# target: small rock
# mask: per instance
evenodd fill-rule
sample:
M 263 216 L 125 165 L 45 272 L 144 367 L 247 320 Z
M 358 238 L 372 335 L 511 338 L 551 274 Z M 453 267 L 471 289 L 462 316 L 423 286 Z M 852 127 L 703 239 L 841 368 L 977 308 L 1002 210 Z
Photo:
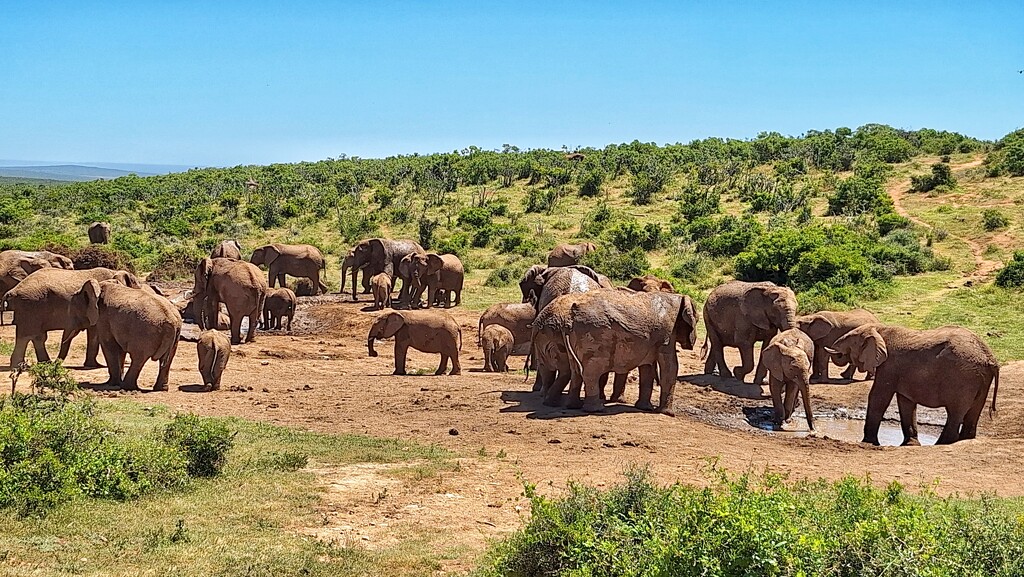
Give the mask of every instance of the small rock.
M 275 403 L 272 403 L 268 405 L 268 408 L 273 409 L 275 409 L 279 407 L 279 405 Z
M 449 431 L 449 435 L 453 436 L 457 436 L 459 433 L 459 431 L 455 428 L 451 428 Z
M 366 535 L 362 535 L 364 536 L 361 536 L 361 539 L 365 541 L 369 541 L 370 539 L 370 537 Z
M 263 360 L 259 362 L 263 366 L 268 366 L 270 363 L 270 361 L 268 360 Z
M 303 390 L 313 390 L 313 387 L 308 384 L 306 384 L 303 386 Z
M 270 392 L 268 388 L 264 388 L 263 387 L 262 392 L 267 393 L 269 393 Z
M 561 444 L 561 441 L 558 439 L 551 439 L 547 442 L 550 444 Z

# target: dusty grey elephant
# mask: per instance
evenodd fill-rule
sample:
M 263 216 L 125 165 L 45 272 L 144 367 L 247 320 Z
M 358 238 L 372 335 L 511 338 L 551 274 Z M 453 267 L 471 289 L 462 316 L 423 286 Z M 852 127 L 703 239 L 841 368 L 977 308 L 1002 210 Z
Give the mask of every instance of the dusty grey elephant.
M 209 329 L 220 310 L 220 304 L 225 303 L 231 323 L 230 329 L 232 345 L 241 344 L 241 329 L 242 319 L 247 317 L 249 322 L 246 342 L 252 342 L 255 338 L 258 322 L 264 308 L 268 285 L 261 272 L 255 265 L 244 261 L 222 258 L 213 259 L 205 258 L 197 266 L 193 291 L 193 304 L 197 324 L 201 330 Z
M 654 410 L 651 399 L 655 377 L 662 387 L 657 411 L 671 415 L 674 390 L 678 374 L 677 344 L 687 350 L 692 350 L 696 341 L 697 310 L 689 296 L 662 292 L 632 292 L 616 290 L 596 290 L 576 296 L 569 305 L 568 317 L 560 329 L 569 357 L 571 380 L 569 406 L 578 409 L 580 386 L 585 388 L 584 410 L 590 412 L 603 410 L 604 406 L 600 394 L 602 378 L 609 373 L 628 374 L 632 369 L 640 368 L 640 392 L 636 407 L 642 410 Z
M 488 372 L 508 372 L 507 359 L 512 351 L 514 344 L 514 336 L 508 329 L 499 324 L 491 324 L 486 327 L 483 332 L 481 345 L 484 357 L 483 371 Z
M 849 359 L 841 355 L 830 356 L 824 351 L 825 347 L 832 347 L 836 340 L 851 330 L 866 324 L 876 324 L 880 321 L 869 311 L 862 309 L 856 309 L 842 312 L 824 311 L 796 318 L 797 326 L 814 341 L 814 365 L 811 377 L 812 382 L 824 381 L 828 379 L 829 358 L 838 366 L 848 365 L 841 375 L 845 379 L 853 379 L 856 369 Z M 866 378 L 870 379 L 874 376 L 869 374 Z
M 88 229 L 88 234 L 91 244 L 108 244 L 110 239 L 110 232 L 111 228 L 108 222 L 93 222 Z
M 231 344 L 228 336 L 218 330 L 207 330 L 200 333 L 197 343 L 198 369 L 202 377 L 204 385 L 208 387 L 211 391 L 220 389 L 221 379 L 231 356 Z
M 536 311 L 533 305 L 529 303 L 499 303 L 490 306 L 482 314 L 478 322 L 477 344 L 480 345 L 483 329 L 492 324 L 498 324 L 506 328 L 513 334 L 514 340 L 513 354 L 528 354 L 532 331 L 531 324 L 536 316 Z
M 392 312 L 381 316 L 375 321 L 369 330 L 367 344 L 369 357 L 376 357 L 377 353 L 374 349 L 374 340 L 381 339 L 395 338 L 395 375 L 405 375 L 407 352 L 410 347 L 423 352 L 440 354 L 440 363 L 435 375 L 444 374 L 450 358 L 452 365 L 450 375 L 458 375 L 461 371 L 459 358 L 462 342 L 461 329 L 453 317 L 446 311 L 435 310 L 429 311 L 413 311 Z
M 279 283 L 281 287 L 286 287 L 286 275 L 309 279 L 314 291 L 314 295 L 320 292 L 327 292 L 327 287 L 320 278 L 320 271 L 325 270 L 326 262 L 320 250 L 312 245 L 294 245 L 275 243 L 260 247 L 254 250 L 250 258 L 251 263 L 258 266 L 265 264 L 268 268 L 268 287 L 273 288 Z
M 210 258 L 233 258 L 231 259 L 241 260 L 241 247 L 237 240 L 224 240 L 218 243 L 211 251 Z
M 166 391 L 172 361 L 175 355 L 183 323 L 174 306 L 165 298 L 143 289 L 125 286 L 114 280 L 100 282 L 90 279 L 72 296 L 68 309 L 70 329 L 79 331 L 94 328 L 107 364 L 109 379 L 106 384 L 128 390 L 138 390 L 138 379 L 147 360 L 159 361 L 159 371 L 153 390 Z M 130 355 L 131 361 L 128 371 L 124 372 L 126 355 Z
M 648 274 L 640 277 L 635 277 L 627 284 L 627 288 L 639 292 L 662 292 L 675 293 L 676 291 L 671 282 L 653 275 Z
M 610 288 L 603 285 L 601 276 L 592 269 L 581 265 L 563 267 L 549 267 L 533 277 L 532 282 L 527 285 L 528 291 L 536 296 L 532 300 L 535 304 L 535 308 L 538 312 L 555 298 L 564 294 L 575 292 L 583 292 L 599 288 Z
M 69 270 L 74 268 L 73 263 L 69 258 L 49 251 L 33 251 L 5 250 L 0 253 L 0 297 L 15 286 L 31 273 L 42 268 L 59 268 Z
M 978 422 L 985 405 L 990 387 L 995 384 L 989 413 L 995 412 L 1000 368 L 998 361 L 987 345 L 974 333 L 962 327 L 948 326 L 927 330 L 917 330 L 880 324 L 868 324 L 854 329 L 838 339 L 826 352 L 847 355 L 858 369 L 876 374 L 869 394 L 863 442 L 879 445 L 878 433 L 881 421 L 895 394 L 897 401 L 905 445 L 919 444 L 916 417 L 917 405 L 945 408 L 948 418 L 936 444 L 947 444 L 976 437 Z
M 798 307 L 795 295 L 791 289 L 766 282 L 753 283 L 740 281 L 731 281 L 717 287 L 712 291 L 704 305 L 703 316 L 707 331 L 707 340 L 705 347 L 710 343 L 710 349 L 704 369 L 705 374 L 712 374 L 716 368 L 722 378 L 734 377 L 740 381 L 755 368 L 754 351 L 755 342 L 761 341 L 762 347 L 778 332 L 795 327 L 796 312 Z M 725 363 L 724 350 L 726 346 L 739 348 L 742 364 L 731 372 Z M 758 361 L 754 384 L 762 384 L 766 375 L 763 365 Z
M 519 284 L 522 294 L 522 303 L 535 303 L 536 297 L 539 296 L 539 291 L 542 286 L 537 284 L 536 279 L 541 274 L 547 269 L 547 265 L 538 264 L 532 266 L 526 270 Z
M 559 244 L 550 252 L 547 258 L 547 267 L 554 267 L 569 266 L 579 264 L 580 260 L 587 254 L 596 250 L 596 246 L 591 241 L 578 244 Z
M 762 361 L 769 373 L 769 384 L 773 405 L 775 424 L 781 427 L 782 423 L 790 419 L 794 411 L 797 393 L 802 397 L 808 428 L 813 431 L 813 414 L 810 401 L 809 388 L 813 362 L 815 354 L 815 344 L 807 334 L 795 327 L 781 332 L 771 339 L 761 354 Z
M 66 360 L 73 339 L 82 331 L 70 326 L 68 306 L 73 295 L 79 291 L 87 280 L 103 281 L 116 279 L 123 284 L 135 288 L 140 286 L 138 279 L 130 273 L 98 267 L 84 270 L 69 270 L 54 268 L 45 268 L 33 273 L 6 294 L 4 301 L 5 310 L 13 310 L 16 329 L 14 350 L 11 357 L 11 367 L 16 367 L 23 363 L 29 341 L 33 344 L 37 361 L 49 361 L 50 357 L 45 347 L 48 331 L 63 330 L 58 358 Z M 97 357 L 100 345 L 95 328 L 88 328 L 85 367 L 96 368 L 100 366 Z
M 355 250 L 350 250 L 342 260 L 341 267 L 340 281 L 338 294 L 342 294 L 345 292 L 346 276 L 350 268 L 353 276 L 357 276 L 361 269 L 355 267 Z M 372 292 L 371 283 L 371 275 L 364 273 L 361 280 L 362 291 L 364 294 Z
M 461 304 L 461 297 L 464 281 L 464 269 L 461 260 L 454 254 L 439 255 L 435 253 L 428 253 L 421 255 L 415 253 L 404 258 L 412 259 L 412 276 L 414 291 L 413 302 L 418 301 L 425 288 L 427 294 L 426 305 L 429 309 L 432 303 L 441 301 L 440 292 L 444 290 L 443 307 L 447 308 Z M 454 295 L 454 304 L 451 302 Z
M 390 275 L 383 272 L 373 276 L 370 280 L 374 299 L 374 310 L 381 310 L 392 307 L 392 300 L 391 296 L 393 289 L 393 284 Z
M 371 238 L 359 242 L 352 250 L 353 256 L 351 268 L 352 272 L 352 293 L 353 301 L 357 300 L 356 289 L 356 271 L 363 270 L 364 279 L 386 271 L 398 285 L 396 279 L 401 278 L 399 274 L 399 264 L 406 255 L 414 253 L 421 254 L 426 253 L 419 244 L 411 240 L 401 239 L 395 240 L 391 239 Z M 399 294 L 399 299 L 402 304 L 408 303 L 411 296 L 411 276 L 409 282 L 404 281 Z
M 263 328 L 268 330 L 273 329 L 281 330 L 282 326 L 282 319 L 286 319 L 286 330 L 291 332 L 291 326 L 297 305 L 297 299 L 295 294 L 291 289 L 285 288 L 268 289 L 265 300 L 264 309 Z

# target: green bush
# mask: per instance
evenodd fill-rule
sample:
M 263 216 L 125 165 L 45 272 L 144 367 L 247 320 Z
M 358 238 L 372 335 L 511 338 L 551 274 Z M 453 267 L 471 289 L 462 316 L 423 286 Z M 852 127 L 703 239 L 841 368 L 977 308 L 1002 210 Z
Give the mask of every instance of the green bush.
M 932 165 L 931 173 L 927 175 L 913 176 L 911 179 L 912 184 L 911 189 L 917 192 L 929 192 L 941 186 L 950 189 L 955 187 L 957 183 L 956 179 L 952 174 L 950 166 L 945 163 L 937 163 Z
M 895 230 L 911 227 L 911 221 L 907 218 L 894 213 L 886 213 L 879 216 L 876 220 L 876 224 L 880 235 L 884 236 Z
M 663 191 L 671 176 L 670 170 L 666 164 L 653 157 L 649 157 L 633 169 L 631 183 L 628 193 L 635 205 L 650 205 L 655 195 Z
M 1010 223 L 1009 219 L 1002 212 L 997 209 L 985 209 L 983 212 L 982 217 L 984 229 L 991 232 L 999 229 L 1007 227 Z
M 1015 251 L 1011 260 L 1003 268 L 998 271 L 995 281 L 996 286 L 1007 288 L 1017 288 L 1024 287 L 1024 251 Z
M 626 252 L 638 246 L 646 251 L 655 250 L 663 245 L 665 238 L 661 226 L 656 223 L 648 223 L 642 226 L 634 219 L 618 221 L 607 230 L 605 235 L 614 247 L 621 252 Z
M 696 252 L 683 251 L 672 255 L 670 262 L 671 267 L 670 272 L 671 276 L 689 283 L 700 283 L 712 275 L 715 269 L 715 263 L 711 258 L 704 254 Z
M 650 263 L 644 250 L 638 246 L 626 251 L 622 251 L 601 247 L 596 251 L 590 252 L 581 259 L 581 264 L 588 266 L 598 272 L 607 276 L 612 279 L 623 281 L 645 274 L 650 267 Z
M 439 254 L 454 254 L 464 261 L 468 255 L 469 239 L 465 233 L 459 232 L 437 242 L 435 251 Z
M 433 248 L 435 233 L 440 224 L 438 220 L 422 216 L 418 222 L 417 228 L 419 244 L 425 249 L 429 250 Z
M 762 234 L 763 228 L 761 224 L 751 217 L 747 216 L 742 217 L 728 215 L 716 218 L 705 217 L 695 220 L 687 228 L 687 236 L 696 243 L 697 250 L 712 256 L 735 256 L 743 251 L 757 238 Z
M 594 209 L 585 216 L 580 227 L 580 236 L 591 238 L 599 238 L 605 230 L 615 219 L 615 214 L 611 208 L 602 200 Z
M 528 484 L 525 493 L 531 500 L 531 517 L 526 527 L 493 548 L 482 576 L 526 577 L 555 575 L 592 576 L 683 575 L 727 577 L 819 577 L 979 575 L 1006 577 L 1024 575 L 1024 529 L 1013 507 L 990 497 L 973 500 L 909 494 L 896 482 L 877 489 L 868 481 L 848 477 L 841 480 L 788 483 L 776 475 L 732 477 L 720 472 L 710 487 L 676 484 L 666 487 L 656 486 L 645 470 L 626 472 L 627 482 L 604 491 L 573 483 L 564 496 L 554 499 L 541 496 Z
M 555 188 L 543 188 L 545 189 L 534 188 L 529 191 L 524 208 L 525 213 L 548 213 L 552 212 L 559 199 L 559 191 Z
M 481 207 L 468 207 L 461 211 L 457 219 L 457 223 L 462 226 L 467 226 L 474 229 L 489 226 L 492 222 L 492 213 L 487 208 Z
M 594 197 L 600 194 L 604 179 L 604 174 L 598 167 L 592 167 L 580 173 L 578 177 L 579 187 L 579 195 L 582 197 Z
M 226 462 L 227 454 L 233 443 L 233 436 L 226 425 L 214 419 L 200 417 L 192 414 L 179 414 L 165 428 L 163 438 L 168 445 L 175 448 L 184 456 L 188 473 L 193 476 L 202 477 L 210 477 L 218 475 Z
M 835 190 L 828 196 L 828 215 L 858 215 L 868 213 L 876 213 L 883 214 L 887 212 L 892 212 L 892 200 L 884 190 L 881 183 L 875 179 L 856 176 L 852 176 L 838 183 Z
M 501 288 L 511 286 L 518 283 L 529 266 L 525 261 L 517 261 L 505 265 L 495 269 L 490 272 L 485 280 L 484 285 L 488 287 Z
M 700 187 L 689 181 L 681 190 L 676 214 L 674 217 L 674 221 L 685 223 L 698 218 L 710 216 L 720 212 L 720 194 L 718 190 L 712 187 Z

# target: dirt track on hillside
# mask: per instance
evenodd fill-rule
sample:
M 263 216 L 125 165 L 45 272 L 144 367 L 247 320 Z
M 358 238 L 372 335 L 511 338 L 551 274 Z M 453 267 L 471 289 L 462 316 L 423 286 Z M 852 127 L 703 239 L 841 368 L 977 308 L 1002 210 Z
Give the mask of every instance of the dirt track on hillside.
M 518 528 L 529 507 L 522 495 L 522 480 L 537 484 L 542 493 L 555 493 L 572 480 L 602 485 L 618 482 L 622 470 L 632 464 L 648 465 L 660 481 L 706 483 L 709 461 L 734 471 L 771 469 L 798 478 L 838 478 L 845 475 L 868 475 L 879 484 L 895 479 L 913 488 L 937 484 L 939 494 L 990 492 L 1023 496 L 1019 456 L 1024 446 L 1024 363 L 1014 363 L 1003 367 L 997 420 L 982 419 L 979 439 L 942 447 L 870 447 L 854 442 L 763 432 L 756 426 L 768 416 L 771 404 L 764 388 L 699 375 L 703 366 L 693 351 L 680 352 L 681 376 L 675 399 L 676 418 L 638 412 L 629 405 L 610 405 L 603 415 L 543 407 L 520 373 L 502 375 L 478 372 L 483 357 L 475 344 L 477 312 L 451 309 L 463 329 L 462 376 L 392 376 L 393 344 L 378 343 L 379 358 L 368 358 L 364 336 L 376 313 L 360 312 L 368 303 L 343 302 L 339 296 L 301 299 L 294 334 L 260 333 L 256 342 L 236 347 L 221 392 L 200 392 L 195 346 L 183 341 L 173 365 L 169 393 L 96 392 L 208 415 L 232 415 L 328 433 L 351 433 L 408 439 L 449 448 L 461 455 L 459 469 L 421 482 L 398 482 L 380 466 L 336 468 L 311 464 L 325 488 L 321 527 L 292 529 L 372 548 L 388 544 L 415 530 L 465 546 L 445 568 L 464 568 L 490 539 Z M 817 416 L 858 416 L 865 407 L 869 382 L 812 385 L 813 405 Z M 438 357 L 412 351 L 408 368 L 434 372 Z M 74 372 L 83 382 L 104 382 L 105 369 Z M 146 388 L 155 379 L 156 363 L 148 363 L 140 384 Z M 921 411 L 922 422 L 942 423 L 942 411 Z M 77 343 L 68 366 L 81 364 L 84 342 Z M 13 327 L 0 328 L 4 340 L 13 338 Z M 859 438 L 859 422 L 851 427 Z M 635 382 L 628 390 L 635 400 Z

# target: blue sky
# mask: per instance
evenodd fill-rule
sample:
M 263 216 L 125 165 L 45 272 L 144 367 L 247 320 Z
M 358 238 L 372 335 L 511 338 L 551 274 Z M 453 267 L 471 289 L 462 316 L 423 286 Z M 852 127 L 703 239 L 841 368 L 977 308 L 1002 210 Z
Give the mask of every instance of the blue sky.
M 709 136 L 749 138 L 766 129 L 797 135 L 803 131 L 878 122 L 906 128 L 937 127 L 992 140 L 1024 124 L 1024 33 L 1024 2 L 786 2 L 287 2 L 45 2 L 4 0 L 0 18 L 0 159 L 223 165 L 314 160 L 346 154 L 366 157 L 460 149 L 470 145 L 496 149 L 506 142 L 523 147 L 599 146 L 626 141 L 682 142 Z

